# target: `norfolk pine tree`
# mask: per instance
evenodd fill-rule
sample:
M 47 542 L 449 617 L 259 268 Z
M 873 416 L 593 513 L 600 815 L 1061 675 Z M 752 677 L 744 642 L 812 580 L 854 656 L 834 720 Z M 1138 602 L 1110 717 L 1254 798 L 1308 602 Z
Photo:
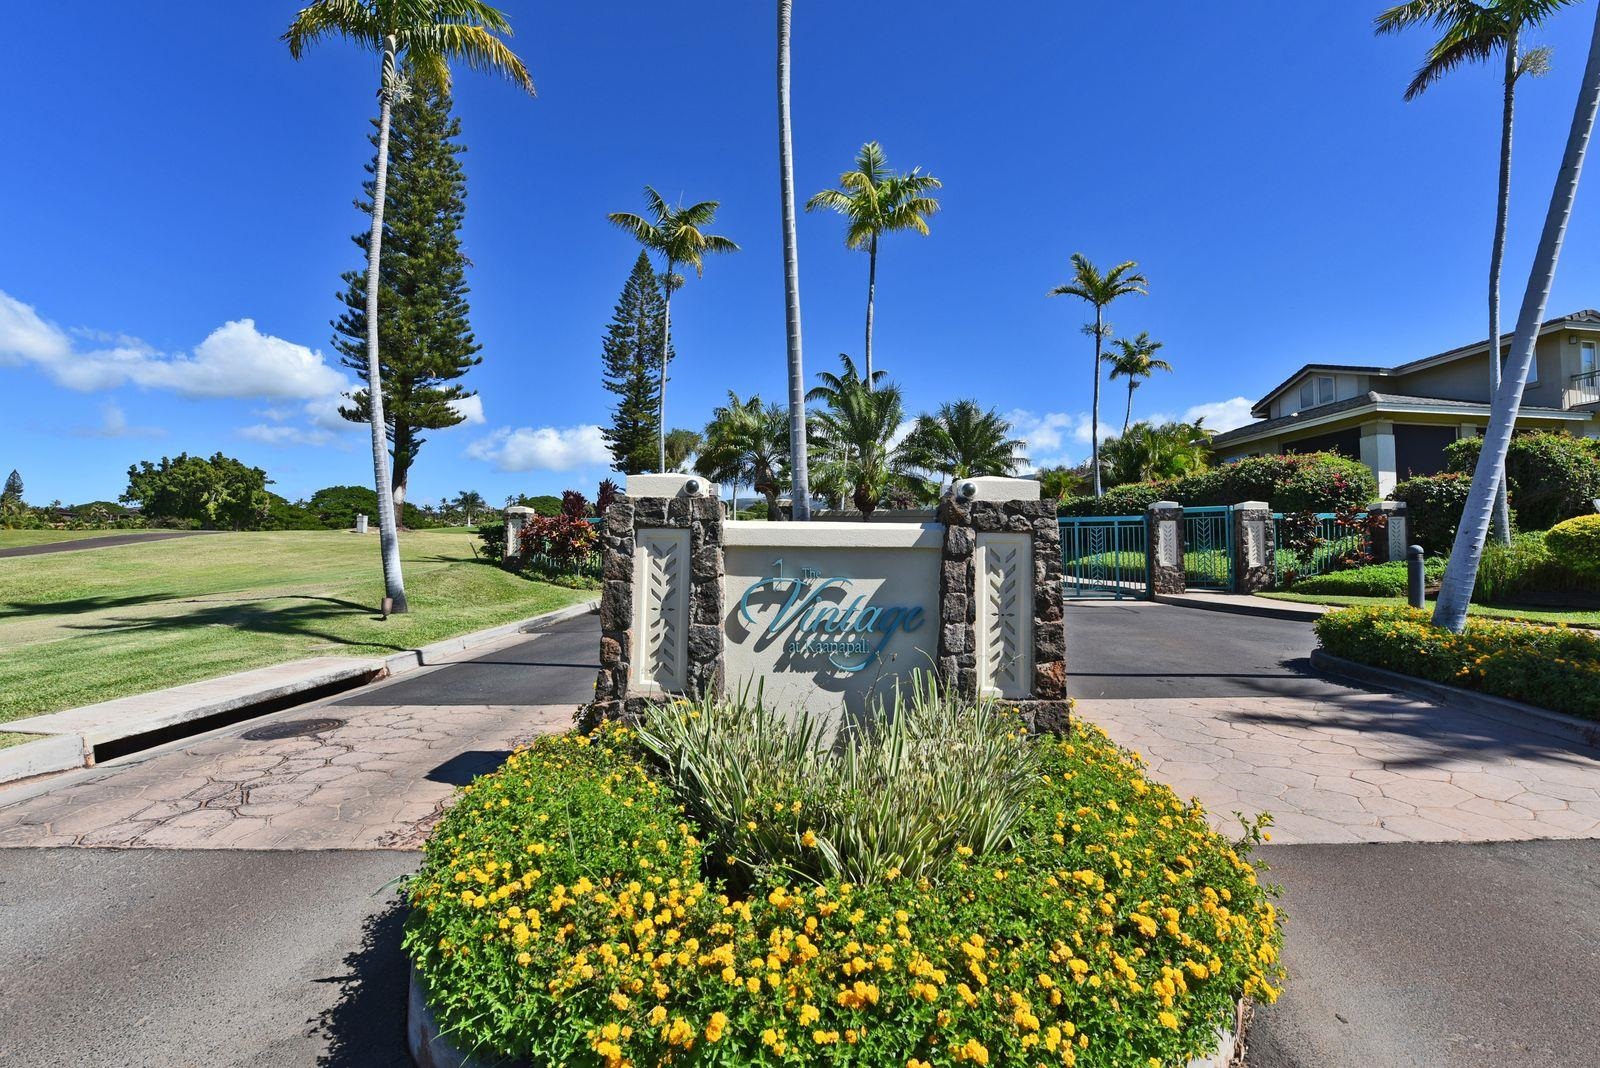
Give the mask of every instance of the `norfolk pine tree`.
M 647 253 L 641 251 L 619 298 L 602 344 L 603 387 L 617 397 L 609 427 L 601 431 L 611 450 L 615 469 L 626 474 L 641 474 L 655 469 L 659 431 L 658 410 L 660 382 L 659 363 L 664 325 L 665 299 Z M 669 344 L 668 363 L 673 355 Z
M 385 421 L 392 460 L 391 483 L 396 506 L 405 500 L 409 472 L 426 438 L 420 432 L 455 426 L 465 418 L 450 404 L 474 394 L 455 382 L 482 360 L 470 325 L 465 270 L 469 262 L 461 249 L 459 230 L 464 216 L 465 176 L 460 164 L 459 120 L 452 116 L 450 97 L 441 87 L 416 83 L 394 106 L 380 279 L 379 332 Z M 366 270 L 345 271 L 344 311 L 333 324 L 342 364 L 367 383 Z M 354 392 L 340 414 L 355 423 L 371 418 L 366 386 Z M 352 237 L 365 259 L 370 235 L 364 231 Z M 369 179 L 360 210 L 370 214 L 373 184 Z

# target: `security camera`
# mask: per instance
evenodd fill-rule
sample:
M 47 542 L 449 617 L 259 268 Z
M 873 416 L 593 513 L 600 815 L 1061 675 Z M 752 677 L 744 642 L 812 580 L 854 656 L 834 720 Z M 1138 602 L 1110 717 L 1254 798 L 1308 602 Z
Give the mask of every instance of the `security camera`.
M 958 485 L 956 490 L 957 496 L 963 500 L 970 500 L 974 498 L 978 491 L 977 485 L 973 481 L 967 480 L 962 482 Z

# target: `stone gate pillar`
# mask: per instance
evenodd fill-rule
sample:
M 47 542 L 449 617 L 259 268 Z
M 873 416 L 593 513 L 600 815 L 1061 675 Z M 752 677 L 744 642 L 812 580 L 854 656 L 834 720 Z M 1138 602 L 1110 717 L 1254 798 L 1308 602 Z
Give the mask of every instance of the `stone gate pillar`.
M 679 695 L 692 699 L 720 691 L 722 683 L 723 516 L 718 485 L 690 475 L 629 475 L 625 489 L 608 510 L 601 529 L 603 555 L 600 664 L 593 702 L 580 712 L 579 725 L 587 730 L 604 719 L 633 719 L 643 702 Z
M 1150 595 L 1181 594 L 1185 589 L 1183 517 L 1182 505 L 1171 501 L 1158 501 L 1149 505 L 1146 512 L 1148 574 Z
M 1234 559 L 1233 564 L 1233 593 L 1248 594 L 1272 586 L 1275 575 L 1275 525 L 1270 505 L 1265 502 L 1251 501 L 1234 505 L 1232 511 Z
M 536 514 L 533 508 L 517 505 L 507 507 L 504 511 L 505 533 L 505 544 L 503 560 L 508 567 L 514 567 L 522 552 L 521 541 L 521 528 Z
M 939 675 L 963 697 L 991 696 L 1016 703 L 1035 731 L 1063 731 L 1070 707 L 1065 684 L 1065 642 L 1060 535 L 1054 501 L 1042 501 L 1037 480 L 980 477 L 957 481 L 941 503 L 938 517 L 945 526 L 940 579 Z
M 1383 514 L 1386 520 L 1383 531 L 1374 535 L 1370 551 L 1374 563 L 1404 561 L 1409 543 L 1409 519 L 1406 503 L 1399 501 L 1377 501 L 1369 504 L 1367 510 L 1369 514 Z

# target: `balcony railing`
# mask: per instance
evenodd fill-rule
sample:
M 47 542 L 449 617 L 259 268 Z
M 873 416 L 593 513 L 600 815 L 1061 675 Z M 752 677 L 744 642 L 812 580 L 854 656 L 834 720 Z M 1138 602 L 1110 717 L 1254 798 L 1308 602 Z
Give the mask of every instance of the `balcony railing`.
M 1600 403 L 1600 368 L 1580 373 L 1571 378 L 1569 386 L 1564 395 L 1565 407 L 1574 408 Z

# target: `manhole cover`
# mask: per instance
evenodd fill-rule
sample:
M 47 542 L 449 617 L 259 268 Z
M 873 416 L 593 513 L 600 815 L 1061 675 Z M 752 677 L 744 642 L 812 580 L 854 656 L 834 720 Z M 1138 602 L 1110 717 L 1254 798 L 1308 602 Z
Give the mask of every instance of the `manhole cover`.
M 246 740 L 261 741 L 279 740 L 316 734 L 332 730 L 345 725 L 345 720 L 332 717 L 315 718 L 283 721 L 266 725 L 246 731 L 240 736 Z

